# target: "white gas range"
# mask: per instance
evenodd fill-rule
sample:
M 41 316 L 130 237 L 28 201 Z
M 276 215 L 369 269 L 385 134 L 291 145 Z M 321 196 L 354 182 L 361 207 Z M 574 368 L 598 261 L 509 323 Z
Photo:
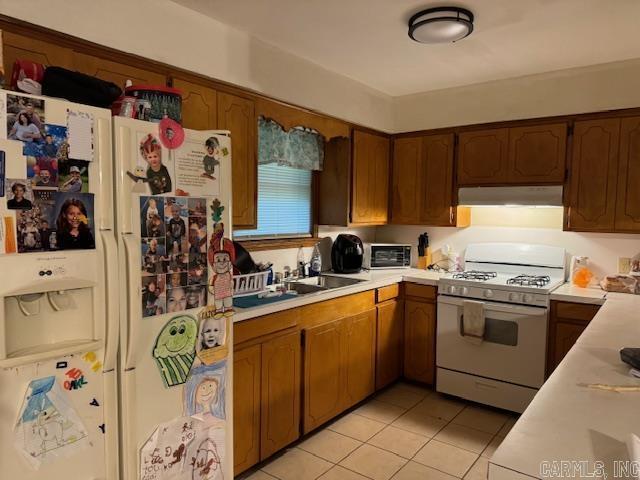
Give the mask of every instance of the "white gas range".
M 522 413 L 544 381 L 549 299 L 549 293 L 565 281 L 565 249 L 550 246 L 508 243 L 469 244 L 465 253 L 465 271 L 449 274 L 439 281 L 436 365 L 437 369 L 436 389 L 441 392 Z M 481 335 L 470 335 L 466 332 L 465 311 L 481 317 Z

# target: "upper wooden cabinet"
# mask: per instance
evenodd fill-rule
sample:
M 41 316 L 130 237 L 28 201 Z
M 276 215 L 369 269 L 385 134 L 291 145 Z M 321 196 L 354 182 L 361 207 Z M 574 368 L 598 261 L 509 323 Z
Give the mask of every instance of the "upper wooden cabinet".
M 624 118 L 621 123 L 620 148 L 620 157 L 618 171 L 616 210 L 614 225 L 616 231 L 636 233 L 640 232 L 640 117 Z
M 391 220 L 393 224 L 413 224 L 443 226 L 468 226 L 468 209 L 454 206 L 454 181 L 453 177 L 454 157 L 454 134 L 397 138 L 394 142 L 392 185 Z
M 569 230 L 592 231 L 614 231 L 616 203 L 616 187 L 618 176 L 618 166 L 620 131 L 620 119 L 602 119 L 576 122 L 574 129 L 570 180 L 569 205 L 566 211 L 566 226 Z
M 14 62 L 19 59 L 27 60 L 39 63 L 48 66 L 58 66 L 70 69 L 74 68 L 74 53 L 72 49 L 64 47 L 48 42 L 29 37 L 16 34 L 3 29 L 2 36 L 3 61 L 5 72 L 5 76 L 8 81 L 11 77 Z
M 165 75 L 155 72 L 143 69 L 127 64 L 111 61 L 100 57 L 74 52 L 74 64 L 73 69 L 81 72 L 113 83 L 124 89 L 127 80 L 131 80 L 134 85 L 139 84 L 164 86 L 168 83 Z
M 217 108 L 218 128 L 231 131 L 232 142 L 232 186 L 233 224 L 234 228 L 256 228 L 257 224 L 257 119 L 255 113 L 255 106 L 253 100 L 232 95 L 227 93 L 219 92 L 217 96 Z
M 506 183 L 508 178 L 508 128 L 466 132 L 459 134 L 458 160 L 458 185 L 493 185 Z
M 528 184 L 547 183 L 562 184 L 565 178 L 567 125 L 563 123 L 517 127 L 509 129 L 509 140 L 508 183 Z
M 501 128 L 464 132 L 459 135 L 458 162 L 458 184 L 462 186 L 545 184 L 562 184 L 565 178 L 567 125 L 563 123 L 556 123 L 507 128 Z
M 389 163 L 389 155 L 390 143 L 388 137 L 374 134 L 354 129 L 353 136 L 351 219 L 351 224 L 365 224 L 374 225 L 387 223 L 388 211 Z
M 177 77 L 172 78 L 173 87 L 182 91 L 182 123 L 183 127 L 196 130 L 213 130 L 217 128 L 217 93 L 213 88 Z

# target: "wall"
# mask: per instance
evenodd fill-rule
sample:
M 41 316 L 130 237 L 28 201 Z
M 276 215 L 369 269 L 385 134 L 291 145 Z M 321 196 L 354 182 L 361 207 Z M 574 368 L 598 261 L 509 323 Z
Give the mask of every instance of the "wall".
M 554 224 L 553 213 L 540 216 L 526 208 L 515 209 L 503 207 L 493 210 L 497 216 L 495 222 L 489 222 L 490 213 L 482 213 L 479 223 L 476 214 L 476 208 L 472 209 L 472 223 L 470 227 L 458 229 L 442 227 L 396 226 L 390 225 L 376 228 L 376 242 L 388 242 L 409 243 L 413 245 L 412 257 L 415 263 L 417 256 L 417 239 L 419 234 L 426 231 L 429 235 L 432 251 L 438 250 L 445 244 L 449 244 L 457 253 L 463 253 L 467 244 L 477 242 L 510 242 L 533 243 L 564 247 L 569 255 L 587 255 L 590 259 L 592 268 L 596 277 L 617 272 L 617 260 L 618 256 L 633 257 L 640 254 L 640 244 L 638 235 L 633 235 L 563 232 L 561 226 L 547 227 L 531 227 L 535 224 Z M 519 215 L 527 220 L 507 227 L 499 226 L 500 209 L 503 215 L 513 216 Z
M 100 44 L 203 74 L 266 94 L 292 103 L 385 131 L 392 131 L 392 102 L 391 97 L 355 81 L 327 70 L 304 59 L 282 51 L 222 23 L 167 0 L 110 0 L 106 2 L 88 2 L 84 0 L 32 0 L 28 2 L 9 0 L 0 0 L 0 13 Z
M 640 80 L 640 59 L 632 60 L 528 76 L 398 97 L 394 97 L 394 128 L 396 132 L 402 132 L 507 120 L 511 120 L 608 110 L 640 106 L 640 89 L 636 88 Z

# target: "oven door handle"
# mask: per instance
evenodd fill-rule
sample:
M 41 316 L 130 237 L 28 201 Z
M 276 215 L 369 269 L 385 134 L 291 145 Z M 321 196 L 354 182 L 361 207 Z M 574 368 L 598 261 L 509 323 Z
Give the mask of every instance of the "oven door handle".
M 522 305 L 516 305 L 496 303 L 485 301 L 483 301 L 485 312 L 493 311 L 523 315 L 537 315 L 542 316 L 546 315 L 548 311 L 548 307 L 534 307 Z M 443 295 L 439 295 L 437 301 L 439 303 L 453 305 L 460 307 L 464 305 L 465 298 L 453 297 Z

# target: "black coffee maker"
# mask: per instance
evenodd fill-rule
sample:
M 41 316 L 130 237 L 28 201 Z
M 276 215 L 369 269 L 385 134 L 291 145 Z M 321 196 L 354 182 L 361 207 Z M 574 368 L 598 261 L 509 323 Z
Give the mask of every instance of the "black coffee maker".
M 350 234 L 339 234 L 333 244 L 331 254 L 332 266 L 334 273 L 356 273 L 361 271 L 363 260 L 364 250 L 362 242 L 358 236 Z

